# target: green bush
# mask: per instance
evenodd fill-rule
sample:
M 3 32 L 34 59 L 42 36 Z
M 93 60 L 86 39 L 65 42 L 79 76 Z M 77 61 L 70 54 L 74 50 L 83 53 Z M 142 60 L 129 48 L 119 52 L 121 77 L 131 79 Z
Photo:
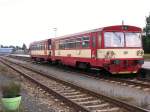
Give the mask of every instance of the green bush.
M 1 89 L 2 91 L 3 98 L 11 98 L 15 97 L 20 96 L 21 85 L 17 83 L 13 82 L 11 82 L 5 85 L 2 85 Z

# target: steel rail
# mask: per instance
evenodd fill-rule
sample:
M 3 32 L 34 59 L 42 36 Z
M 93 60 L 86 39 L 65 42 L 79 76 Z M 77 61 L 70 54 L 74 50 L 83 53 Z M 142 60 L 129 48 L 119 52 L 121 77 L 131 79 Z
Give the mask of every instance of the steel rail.
M 0 62 L 4 64 L 12 69 L 17 72 L 21 75 L 33 82 L 35 83 L 46 91 L 50 94 L 51 94 L 57 98 L 63 100 L 61 101 L 67 104 L 67 105 L 76 109 L 77 111 L 82 112 L 90 112 L 90 111 L 86 109 L 80 105 L 79 105 L 74 102 L 73 102 L 65 97 L 54 91 L 45 85 L 40 82 L 41 81 L 36 80 L 27 74 L 22 72 L 23 71 L 19 70 L 12 66 L 1 60 L 0 61 Z
M 148 84 L 144 84 L 146 83 L 133 81 L 126 79 L 114 78 L 110 78 L 107 80 L 117 81 L 118 82 L 125 83 L 131 85 L 140 86 L 146 88 L 150 88 L 150 83 Z M 137 81 L 138 81 L 138 80 L 137 79 Z M 139 79 L 139 81 L 140 81 L 140 80 Z
M 97 96 L 95 97 L 100 98 L 104 99 L 104 100 L 116 105 L 120 107 L 122 107 L 130 111 L 143 112 L 147 112 L 149 111 L 140 107 L 134 106 L 136 105 L 129 104 L 125 102 L 121 101 L 117 99 L 112 98 L 98 93 L 94 92 L 78 86 L 68 82 L 64 81 L 61 80 L 49 75 L 45 75 L 47 74 L 40 71 L 35 70 L 31 68 L 23 66 L 24 65 L 19 65 L 21 66 L 32 71 L 47 77 L 59 82 L 70 86 L 74 88 L 79 89 L 82 91 L 84 91 L 84 92 L 89 94 L 90 93 L 92 95 Z M 12 69 L 16 70 L 14 67 L 7 64 L 7 66 L 11 67 Z M 13 62 L 12 62 L 9 60 L 10 64 L 11 63 L 17 64 Z M 19 72 L 21 72 L 19 73 L 23 75 L 23 74 L 20 70 Z M 79 108 L 77 107 L 81 105 L 79 105 L 78 104 L 76 108 Z M 73 104 L 69 102 L 69 104 L 70 104 L 74 105 Z M 6 64 L 4 61 L 2 62 L 5 64 Z M 5 59 L 5 61 L 9 61 L 7 60 Z M 87 111 L 89 110 L 85 110 L 83 111 Z M 66 98 L 63 99 L 67 100 Z M 30 79 L 32 80 L 34 79 L 31 79 L 32 77 Z M 27 74 L 24 74 L 24 76 L 25 75 Z

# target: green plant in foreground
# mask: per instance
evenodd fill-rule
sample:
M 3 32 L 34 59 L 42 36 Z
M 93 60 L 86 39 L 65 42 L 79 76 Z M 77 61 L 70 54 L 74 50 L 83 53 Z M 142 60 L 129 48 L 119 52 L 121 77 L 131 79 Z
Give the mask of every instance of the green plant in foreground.
M 1 89 L 2 91 L 3 98 L 11 98 L 15 97 L 20 96 L 21 85 L 17 83 L 13 82 L 11 82 L 5 85 L 2 85 Z

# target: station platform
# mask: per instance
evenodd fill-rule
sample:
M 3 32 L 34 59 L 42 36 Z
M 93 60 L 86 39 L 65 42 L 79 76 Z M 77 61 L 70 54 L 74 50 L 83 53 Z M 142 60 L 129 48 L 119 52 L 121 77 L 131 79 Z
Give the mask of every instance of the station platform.
M 12 56 L 25 57 L 30 57 L 30 55 L 24 54 L 9 54 Z

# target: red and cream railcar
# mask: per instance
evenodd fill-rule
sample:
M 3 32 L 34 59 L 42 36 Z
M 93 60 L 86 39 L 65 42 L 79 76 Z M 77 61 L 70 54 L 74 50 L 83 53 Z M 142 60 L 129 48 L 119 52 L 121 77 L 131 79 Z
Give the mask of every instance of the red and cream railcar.
M 144 52 L 142 48 L 141 35 L 141 28 L 135 27 L 136 26 L 120 25 L 116 25 L 118 26 L 113 26 L 105 27 L 88 31 L 75 34 L 56 38 L 53 39 L 51 43 L 52 43 L 51 56 L 50 60 L 60 62 L 64 64 L 73 66 L 77 66 L 80 68 L 84 68 L 91 67 L 100 68 L 108 71 L 113 74 L 128 73 L 136 73 L 140 70 L 141 66 L 143 63 L 143 56 Z
M 30 55 L 33 60 L 38 61 L 50 61 L 51 59 L 51 39 L 47 39 L 47 40 L 38 41 L 31 43 L 29 49 L 30 47 Z

